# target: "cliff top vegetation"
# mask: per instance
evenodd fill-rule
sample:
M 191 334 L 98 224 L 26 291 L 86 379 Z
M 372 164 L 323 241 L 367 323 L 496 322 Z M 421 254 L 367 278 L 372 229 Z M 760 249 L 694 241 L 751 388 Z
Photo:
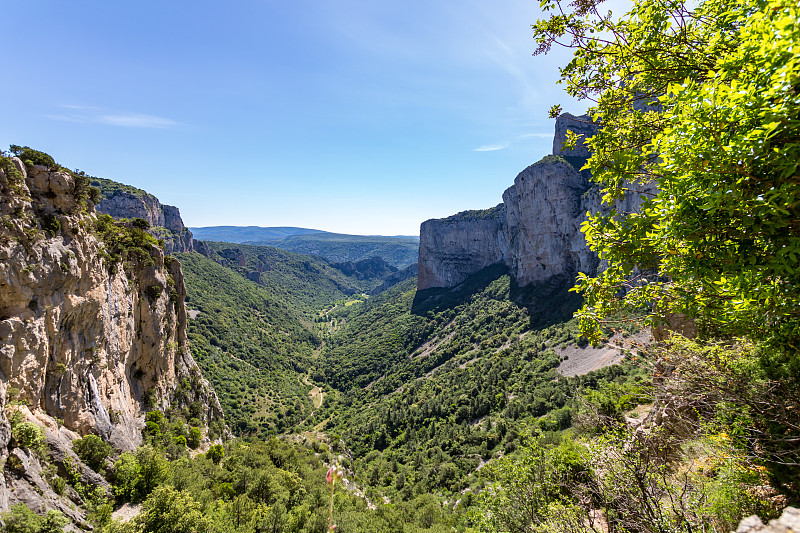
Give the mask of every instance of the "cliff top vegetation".
M 500 203 L 494 207 L 480 210 L 466 210 L 442 219 L 437 219 L 440 221 L 450 221 L 473 220 L 480 220 L 497 218 L 499 216 L 504 212 L 504 204 Z

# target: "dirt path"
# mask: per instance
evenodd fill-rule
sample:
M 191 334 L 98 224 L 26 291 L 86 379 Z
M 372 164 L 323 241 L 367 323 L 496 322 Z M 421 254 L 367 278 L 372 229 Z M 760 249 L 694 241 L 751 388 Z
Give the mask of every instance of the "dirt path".
M 312 384 L 309 380 L 308 375 L 304 375 L 300 382 L 306 385 L 312 387 L 309 392 L 309 397 L 315 410 L 320 408 L 323 404 L 325 393 L 317 386 Z

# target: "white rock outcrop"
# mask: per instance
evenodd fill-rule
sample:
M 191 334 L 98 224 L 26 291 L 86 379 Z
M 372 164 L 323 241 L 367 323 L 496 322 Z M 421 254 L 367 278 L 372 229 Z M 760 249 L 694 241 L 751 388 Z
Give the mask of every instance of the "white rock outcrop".
M 552 154 L 522 171 L 503 195 L 503 203 L 490 210 L 464 212 L 447 218 L 429 220 L 422 223 L 420 233 L 418 288 L 453 287 L 487 266 L 498 264 L 506 265 L 516 283 L 521 286 L 574 276 L 578 272 L 595 273 L 600 265 L 598 258 L 587 246 L 580 229 L 588 211 L 594 213 L 603 209 L 598 188 L 591 183 L 588 171 L 579 171 L 589 157 L 588 147 L 582 141 L 594 135 L 598 128 L 587 115 L 576 117 L 565 113 L 557 121 Z M 637 210 L 642 200 L 633 193 L 615 207 L 621 212 L 632 212 Z M 574 150 L 564 150 L 563 143 L 568 129 L 583 136 Z
M 193 236 L 189 229 L 184 226 L 179 209 L 173 206 L 163 204 L 154 196 L 143 191 L 139 194 L 118 190 L 112 192 L 102 191 L 102 182 L 101 184 L 102 198 L 96 207 L 98 212 L 108 214 L 116 219 L 127 218 L 140 218 L 145 220 L 151 225 L 151 234 L 164 241 L 164 251 L 168 254 L 193 251 Z
M 94 207 L 80 195 L 81 184 L 71 173 L 39 167 L 28 168 L 18 159 L 4 160 L 4 168 L 0 168 L 0 409 L 0 461 L 13 451 L 7 449 L 9 442 L 7 413 L 9 399 L 20 403 L 27 419 L 45 427 L 51 446 L 60 446 L 62 428 L 77 436 L 95 432 L 121 450 L 131 450 L 140 444 L 145 409 L 168 407 L 181 380 L 191 383 L 191 391 L 181 397 L 202 404 L 206 423 L 222 417 L 220 405 L 191 356 L 186 335 L 185 289 L 179 261 L 166 257 L 158 246 L 150 246 L 124 264 L 113 264 L 106 253 L 106 245 L 96 236 Z M 5 487 L 0 487 L 0 511 L 17 502 Z

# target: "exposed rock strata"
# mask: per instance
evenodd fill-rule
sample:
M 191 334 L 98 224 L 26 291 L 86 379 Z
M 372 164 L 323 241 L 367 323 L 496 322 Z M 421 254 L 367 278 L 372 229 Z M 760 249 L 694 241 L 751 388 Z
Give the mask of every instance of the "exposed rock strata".
M 140 218 L 145 220 L 151 225 L 151 232 L 156 238 L 163 239 L 165 253 L 170 254 L 177 252 L 188 252 L 193 251 L 195 242 L 190 231 L 184 225 L 178 208 L 170 205 L 161 204 L 157 198 L 143 191 L 135 193 L 117 189 L 111 190 L 105 186 L 108 180 L 94 182 L 99 185 L 103 197 L 96 208 L 98 212 L 108 214 L 116 219 L 127 218 Z
M 0 511 L 20 502 L 32 506 L 31 500 L 14 494 L 42 494 L 34 505 L 43 509 L 57 508 L 39 482 L 37 462 L 23 451 L 9 450 L 6 392 L 12 391 L 16 400 L 30 407 L 20 408 L 27 419 L 43 427 L 54 458 L 69 453 L 70 438 L 95 432 L 122 450 L 130 450 L 140 444 L 145 405 L 164 408 L 171 403 L 179 382 L 191 383 L 191 391 L 182 391 L 183 401 L 196 401 L 204 405 L 206 422 L 222 417 L 220 405 L 189 353 L 186 334 L 185 289 L 179 261 L 165 258 L 162 249 L 151 245 L 146 258 L 132 256 L 126 266 L 109 264 L 104 253 L 105 246 L 94 233 L 94 207 L 75 192 L 80 188 L 71 173 L 26 166 L 16 158 L 0 174 L 0 413 L 0 461 L 15 453 L 17 468 L 14 492 L 0 478 Z M 97 486 L 100 480 L 86 480 Z
M 565 112 L 556 119 L 555 130 L 552 154 L 562 156 L 566 158 L 572 158 L 581 159 L 585 162 L 590 156 L 589 148 L 585 141 L 593 136 L 597 133 L 598 128 L 589 115 L 575 116 Z M 578 141 L 572 150 L 565 149 L 564 144 L 569 130 L 579 136 Z
M 420 242 L 418 268 L 418 289 L 424 289 L 434 287 L 452 287 L 462 282 L 470 275 L 490 265 L 504 262 L 508 254 L 509 243 L 506 238 L 506 208 L 504 204 L 500 204 L 493 209 L 482 211 L 466 211 L 444 219 L 434 219 L 423 222 L 420 229 Z
M 594 135 L 599 129 L 586 114 L 578 118 L 565 113 L 557 121 L 552 154 L 522 171 L 503 195 L 503 203 L 490 210 L 465 212 L 443 219 L 429 220 L 421 223 L 418 288 L 452 287 L 462 282 L 469 276 L 490 265 L 503 264 L 508 267 L 516 283 L 521 286 L 544 282 L 555 277 L 573 276 L 577 272 L 594 273 L 600 265 L 598 258 L 587 246 L 580 228 L 588 213 L 603 209 L 598 188 L 592 185 L 588 171 L 578 171 L 590 155 L 582 140 Z M 568 129 L 583 136 L 573 151 L 564 150 L 563 144 Z M 621 211 L 632 212 L 638 208 L 640 201 L 636 195 L 631 195 L 616 207 Z

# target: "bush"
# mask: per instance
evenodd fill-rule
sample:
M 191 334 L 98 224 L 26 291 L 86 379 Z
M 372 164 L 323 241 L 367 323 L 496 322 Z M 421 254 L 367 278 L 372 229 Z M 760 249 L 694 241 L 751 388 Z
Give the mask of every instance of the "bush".
M 219 464 L 225 454 L 224 447 L 220 444 L 215 444 L 210 447 L 206 455 L 210 459 L 216 464 Z
M 163 292 L 163 288 L 159 285 L 155 284 L 147 287 L 145 291 L 149 299 L 154 301 L 158 299 Z
M 150 224 L 147 220 L 140 218 L 134 218 L 133 220 L 132 218 L 132 223 L 133 227 L 138 228 L 143 230 L 147 230 L 150 228 Z
M 35 424 L 28 422 L 21 422 L 12 426 L 12 437 L 17 444 L 21 447 L 36 450 L 40 450 L 44 443 L 44 437 L 40 428 Z
M 52 533 L 63 532 L 63 528 L 68 524 L 68 520 L 58 511 L 50 511 L 43 517 L 37 515 L 24 504 L 18 504 L 11 507 L 10 511 L 0 514 L 0 517 L 5 524 L 4 532 L 9 533 Z
M 202 430 L 198 427 L 191 427 L 189 432 L 189 436 L 187 440 L 188 446 L 195 450 L 199 445 L 202 438 Z
M 13 154 L 21 159 L 27 165 L 39 165 L 44 166 L 50 169 L 56 169 L 60 167 L 49 154 L 36 150 L 26 146 L 22 147 L 15 145 L 11 145 L 10 150 Z
M 88 435 L 81 439 L 78 439 L 73 442 L 73 449 L 78 456 L 88 465 L 95 470 L 99 470 L 102 466 L 106 458 L 110 455 L 112 448 L 110 444 L 104 441 L 98 435 Z
M 143 505 L 141 513 L 132 520 L 142 533 L 154 532 L 193 533 L 211 531 L 211 521 L 203 515 L 200 505 L 186 491 L 177 491 L 171 487 L 165 486 L 157 488 Z
M 135 455 L 125 451 L 119 458 L 114 465 L 113 471 L 114 477 L 113 485 L 115 494 L 120 501 L 136 501 L 138 494 L 137 486 L 140 482 L 142 474 L 142 469 Z

